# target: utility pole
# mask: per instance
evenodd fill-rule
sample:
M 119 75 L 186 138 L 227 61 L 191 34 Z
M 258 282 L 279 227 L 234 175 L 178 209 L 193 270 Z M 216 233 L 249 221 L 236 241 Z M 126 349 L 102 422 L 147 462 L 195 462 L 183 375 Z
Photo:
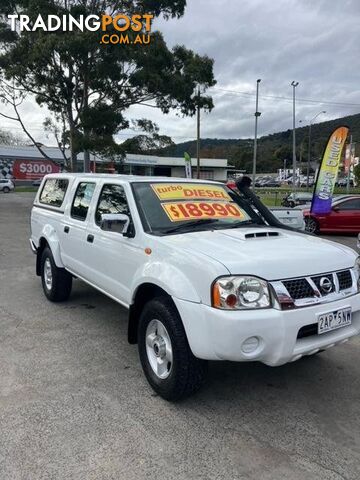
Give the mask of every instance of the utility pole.
M 296 88 L 299 84 L 299 82 L 292 81 L 291 85 L 293 88 L 293 163 L 293 189 L 295 192 L 296 188 L 296 133 L 295 112 L 295 90 Z
M 198 87 L 197 102 L 197 179 L 201 178 L 200 177 L 200 86 Z
M 253 169 L 252 182 L 253 186 L 255 186 L 256 174 L 257 152 L 257 137 L 258 121 L 258 117 L 262 114 L 258 110 L 259 85 L 261 81 L 261 79 L 257 79 L 256 90 L 256 110 L 254 116 L 255 114 L 255 128 L 254 139 L 253 160 Z
M 307 181 L 306 183 L 308 189 L 309 187 L 309 177 L 310 173 L 311 155 L 311 129 L 313 121 L 321 114 L 325 114 L 326 112 L 327 111 L 322 111 L 318 113 L 310 120 L 309 126 L 308 139 L 308 152 L 307 171 Z

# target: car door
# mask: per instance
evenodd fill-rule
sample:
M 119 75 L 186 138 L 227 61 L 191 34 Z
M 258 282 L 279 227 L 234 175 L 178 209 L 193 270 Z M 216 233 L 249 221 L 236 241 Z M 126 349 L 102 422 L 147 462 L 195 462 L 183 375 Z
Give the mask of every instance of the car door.
M 72 201 L 69 202 L 65 210 L 61 228 L 61 255 L 65 267 L 73 273 L 86 279 L 87 273 L 87 265 L 88 259 L 84 247 L 87 242 L 87 229 L 89 210 L 97 184 L 93 181 L 84 181 L 80 180 L 74 184 L 73 191 Z
M 130 293 L 132 280 L 137 270 L 144 261 L 144 250 L 140 244 L 141 235 L 134 230 L 133 215 L 129 207 L 128 196 L 132 195 L 129 185 L 127 193 L 122 184 L 108 182 L 102 185 L 87 229 L 87 238 L 91 237 L 91 242 L 86 241 L 86 253 L 88 260 L 88 278 L 91 283 L 122 303 L 127 305 L 131 302 Z M 104 231 L 100 228 L 101 214 L 117 214 L 115 213 L 127 214 L 130 218 L 130 223 L 133 234 L 130 238 L 117 232 Z
M 331 217 L 331 225 L 335 230 L 339 230 L 358 233 L 360 230 L 360 198 L 349 198 L 351 199 L 346 199 L 338 203 L 332 208 Z

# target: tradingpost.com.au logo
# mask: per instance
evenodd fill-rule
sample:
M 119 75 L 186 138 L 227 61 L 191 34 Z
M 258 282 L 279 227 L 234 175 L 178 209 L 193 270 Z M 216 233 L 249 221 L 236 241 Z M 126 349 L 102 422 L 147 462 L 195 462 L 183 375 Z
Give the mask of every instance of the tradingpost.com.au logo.
M 113 16 L 104 14 L 98 15 L 93 14 L 88 16 L 80 15 L 76 18 L 71 15 L 48 15 L 45 17 L 39 14 L 35 21 L 31 21 L 28 15 L 14 15 L 8 15 L 11 31 L 34 31 L 41 30 L 49 32 L 64 31 L 97 31 L 101 30 L 102 34 L 100 40 L 100 44 L 149 44 L 151 39 L 150 33 L 151 29 L 151 20 L 155 17 L 151 14 L 135 14 L 131 15 L 119 14 Z M 129 35 L 129 31 L 135 32 L 135 35 Z M 112 33 L 107 32 L 110 28 Z

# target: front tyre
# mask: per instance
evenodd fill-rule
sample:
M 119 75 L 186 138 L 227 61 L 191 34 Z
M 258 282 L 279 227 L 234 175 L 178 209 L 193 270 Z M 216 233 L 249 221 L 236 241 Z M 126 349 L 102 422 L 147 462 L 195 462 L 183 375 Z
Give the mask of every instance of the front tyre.
M 66 301 L 70 295 L 72 287 L 72 276 L 65 269 L 57 267 L 54 261 L 53 256 L 49 247 L 46 247 L 43 252 L 41 258 L 41 275 L 43 290 L 49 301 L 56 302 Z
M 305 230 L 310 233 L 315 234 L 319 233 L 319 226 L 318 221 L 311 217 L 306 217 L 305 220 Z
M 184 328 L 176 308 L 169 297 L 157 297 L 146 304 L 139 319 L 138 344 L 140 359 L 145 375 L 152 388 L 163 398 L 170 401 L 175 401 L 189 396 L 201 387 L 205 378 L 207 367 L 207 362 L 196 358 L 192 353 L 189 346 Z

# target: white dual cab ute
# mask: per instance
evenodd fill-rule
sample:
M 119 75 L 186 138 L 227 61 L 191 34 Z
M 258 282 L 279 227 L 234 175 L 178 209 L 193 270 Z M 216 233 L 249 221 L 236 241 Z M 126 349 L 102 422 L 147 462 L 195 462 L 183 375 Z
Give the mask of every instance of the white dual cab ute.
M 129 309 L 128 336 L 130 343 L 137 343 L 141 362 L 146 377 L 153 389 L 165 399 L 176 400 L 191 394 L 200 386 L 205 376 L 207 360 L 258 361 L 270 366 L 285 364 L 345 342 L 360 331 L 360 260 L 352 249 L 290 228 L 280 223 L 252 192 L 247 177 L 237 181 L 237 193 L 218 182 L 169 178 L 87 174 L 57 174 L 45 176 L 36 196 L 31 215 L 31 248 L 37 256 L 36 271 L 41 278 L 45 296 L 52 301 L 64 301 L 70 296 L 73 278 L 79 278 Z

